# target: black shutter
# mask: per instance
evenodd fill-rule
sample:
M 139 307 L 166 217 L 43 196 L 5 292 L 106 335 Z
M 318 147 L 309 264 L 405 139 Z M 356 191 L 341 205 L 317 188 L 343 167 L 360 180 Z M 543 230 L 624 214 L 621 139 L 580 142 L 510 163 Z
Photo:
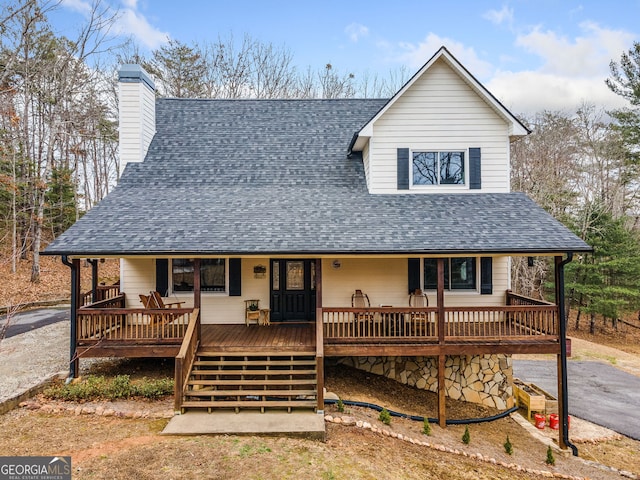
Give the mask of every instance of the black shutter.
M 398 190 L 405 190 L 409 189 L 409 148 L 397 148 L 397 186 Z
M 469 148 L 469 189 L 481 189 L 481 148 Z
M 492 257 L 481 257 L 481 284 L 480 293 L 489 295 L 493 293 L 492 282 Z
M 231 258 L 228 260 L 229 274 L 229 296 L 241 296 L 241 258 Z
M 165 297 L 168 296 L 168 288 L 169 284 L 168 279 L 168 259 L 156 259 L 156 286 L 155 290 Z
M 421 288 L 420 281 L 420 258 L 408 258 L 408 293 L 410 294 Z

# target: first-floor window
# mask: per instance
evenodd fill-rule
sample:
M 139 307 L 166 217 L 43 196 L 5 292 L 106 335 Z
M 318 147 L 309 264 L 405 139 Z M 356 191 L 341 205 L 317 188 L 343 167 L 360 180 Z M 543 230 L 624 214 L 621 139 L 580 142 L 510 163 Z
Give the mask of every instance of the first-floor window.
M 412 167 L 412 184 L 416 186 L 429 185 L 442 185 L 453 184 L 464 185 L 465 181 L 465 155 L 464 151 L 417 151 L 413 152 Z
M 475 290 L 477 287 L 476 275 L 477 267 L 476 265 L 477 261 L 476 257 L 458 257 L 454 258 L 444 258 L 444 288 L 447 290 Z M 426 290 L 433 289 L 437 289 L 437 258 L 424 258 L 424 287 Z
M 201 291 L 206 292 L 226 292 L 226 260 L 221 259 L 200 259 L 200 273 Z M 180 292 L 193 291 L 194 285 L 194 269 L 193 260 L 189 259 L 172 259 L 172 283 L 174 292 Z

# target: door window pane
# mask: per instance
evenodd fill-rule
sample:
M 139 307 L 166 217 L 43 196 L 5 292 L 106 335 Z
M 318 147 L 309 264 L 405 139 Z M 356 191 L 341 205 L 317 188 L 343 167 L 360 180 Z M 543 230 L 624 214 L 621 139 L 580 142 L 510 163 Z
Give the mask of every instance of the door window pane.
M 276 291 L 281 289 L 280 288 L 279 282 L 280 278 L 280 265 L 279 261 L 273 261 L 272 264 L 272 289 Z
M 286 290 L 304 290 L 304 261 L 286 261 Z

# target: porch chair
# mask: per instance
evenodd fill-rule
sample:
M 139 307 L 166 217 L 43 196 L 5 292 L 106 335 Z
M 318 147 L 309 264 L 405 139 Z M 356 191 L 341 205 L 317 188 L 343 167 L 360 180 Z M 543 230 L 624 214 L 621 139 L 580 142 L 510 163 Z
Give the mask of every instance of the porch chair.
M 411 335 L 422 336 L 429 336 L 434 334 L 431 330 L 433 326 L 429 319 L 429 314 L 421 312 L 411 312 L 409 315 L 409 327 L 408 331 Z M 424 308 L 429 306 L 428 296 L 421 289 L 417 289 L 409 295 L 409 307 Z
M 164 302 L 160 293 L 156 291 L 151 291 L 149 296 L 150 298 L 150 306 L 147 308 L 158 308 L 162 309 L 167 308 L 180 308 L 180 306 L 186 302 L 182 301 L 167 303 Z
M 369 312 L 356 312 L 354 315 L 354 320 L 355 334 L 358 336 L 371 336 L 374 317 L 373 313 Z M 364 293 L 360 289 L 356 289 L 351 299 L 352 308 L 365 309 L 370 308 L 370 301 L 368 295 Z

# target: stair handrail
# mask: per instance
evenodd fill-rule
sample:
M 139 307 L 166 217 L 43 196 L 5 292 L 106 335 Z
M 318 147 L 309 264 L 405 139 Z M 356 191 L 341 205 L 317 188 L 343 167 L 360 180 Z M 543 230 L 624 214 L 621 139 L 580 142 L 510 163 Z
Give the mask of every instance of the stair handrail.
M 174 410 L 176 414 L 181 413 L 183 394 L 184 389 L 195 360 L 200 342 L 200 320 L 199 309 L 195 308 L 192 313 L 190 319 L 179 353 L 175 358 L 175 374 L 174 397 Z

